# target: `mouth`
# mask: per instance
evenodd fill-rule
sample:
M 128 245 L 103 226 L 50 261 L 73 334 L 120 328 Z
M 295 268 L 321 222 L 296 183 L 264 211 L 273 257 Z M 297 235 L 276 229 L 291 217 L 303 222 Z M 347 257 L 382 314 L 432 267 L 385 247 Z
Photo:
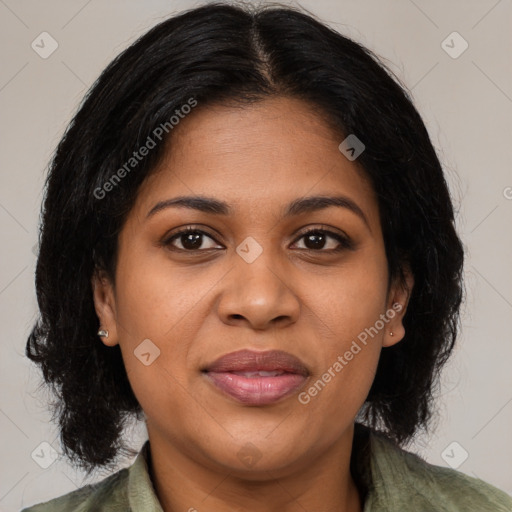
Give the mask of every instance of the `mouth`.
M 286 352 L 277 350 L 262 352 L 247 350 L 241 350 L 223 356 L 207 367 L 202 370 L 208 381 L 218 390 L 245 405 L 264 405 L 276 402 L 292 394 L 303 386 L 310 373 L 308 369 L 300 359 Z

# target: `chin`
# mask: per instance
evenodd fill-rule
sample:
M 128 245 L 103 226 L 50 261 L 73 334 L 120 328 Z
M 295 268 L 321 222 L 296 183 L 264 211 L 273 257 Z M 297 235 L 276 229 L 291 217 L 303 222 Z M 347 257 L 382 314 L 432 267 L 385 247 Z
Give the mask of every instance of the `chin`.
M 217 449 L 208 449 L 207 456 L 214 465 L 221 466 L 222 470 L 245 480 L 263 481 L 292 473 L 294 465 L 298 467 L 303 464 L 307 464 L 311 457 L 305 455 L 310 452 L 305 447 L 301 458 L 298 443 L 301 436 L 299 432 L 297 438 L 286 436 L 287 443 L 282 437 L 274 436 L 272 440 L 263 436 L 247 434 L 246 440 L 231 440 L 232 442 L 220 442 Z

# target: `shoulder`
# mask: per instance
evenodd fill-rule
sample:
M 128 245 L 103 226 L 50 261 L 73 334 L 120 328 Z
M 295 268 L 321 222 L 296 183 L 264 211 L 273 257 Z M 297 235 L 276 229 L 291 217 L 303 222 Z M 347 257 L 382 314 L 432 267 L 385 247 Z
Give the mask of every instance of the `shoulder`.
M 482 480 L 474 478 L 456 470 L 431 464 L 414 454 L 404 450 L 385 437 L 378 434 L 372 434 L 372 456 L 371 469 L 376 501 L 393 505 L 393 510 L 403 507 L 408 510 L 459 512 L 473 510 L 481 512 L 512 512 L 512 498 L 503 491 Z
M 125 468 L 94 484 L 88 485 L 49 501 L 25 508 L 20 512 L 84 512 L 93 510 L 112 511 L 128 510 L 127 492 L 128 468 Z

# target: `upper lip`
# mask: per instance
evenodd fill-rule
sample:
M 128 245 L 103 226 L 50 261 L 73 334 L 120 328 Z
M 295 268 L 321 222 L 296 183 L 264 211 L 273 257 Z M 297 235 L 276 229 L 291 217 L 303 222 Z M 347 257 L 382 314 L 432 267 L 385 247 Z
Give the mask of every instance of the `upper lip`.
M 276 370 L 308 376 L 309 371 L 303 362 L 297 357 L 284 351 L 278 350 L 273 350 L 262 352 L 254 351 L 245 349 L 223 355 L 203 370 L 207 372 L 225 372 L 248 371 L 271 371 Z

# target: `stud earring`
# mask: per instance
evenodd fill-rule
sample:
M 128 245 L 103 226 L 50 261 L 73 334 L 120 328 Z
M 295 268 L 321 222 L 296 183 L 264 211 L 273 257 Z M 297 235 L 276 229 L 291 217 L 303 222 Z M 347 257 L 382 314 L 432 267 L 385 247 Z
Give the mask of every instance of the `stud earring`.
M 107 339 L 109 335 L 108 330 L 102 329 L 100 329 L 97 333 L 97 335 L 101 337 L 106 337 Z
M 390 336 L 394 336 L 394 333 L 392 332 L 389 333 Z

